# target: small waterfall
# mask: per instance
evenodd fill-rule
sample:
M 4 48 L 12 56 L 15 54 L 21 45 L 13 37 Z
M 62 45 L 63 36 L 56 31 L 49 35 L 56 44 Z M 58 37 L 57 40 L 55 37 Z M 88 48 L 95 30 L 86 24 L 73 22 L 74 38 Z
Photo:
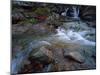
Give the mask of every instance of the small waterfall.
M 78 19 L 79 19 L 79 8 L 76 6 L 72 6 L 73 12 L 73 18 Z
M 69 17 L 74 19 L 79 20 L 79 10 L 78 6 L 73 6 L 70 8 L 66 8 L 64 12 L 61 13 L 62 17 L 63 16 Z
M 61 13 L 62 16 L 67 16 L 67 13 L 69 8 L 66 8 L 64 12 Z

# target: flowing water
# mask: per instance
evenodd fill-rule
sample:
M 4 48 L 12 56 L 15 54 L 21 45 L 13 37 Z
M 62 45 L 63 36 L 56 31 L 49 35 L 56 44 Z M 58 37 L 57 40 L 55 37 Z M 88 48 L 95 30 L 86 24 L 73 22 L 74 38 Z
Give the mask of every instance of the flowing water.
M 78 19 L 79 19 L 79 8 L 74 6 L 72 7 L 73 11 L 73 18 Z
M 42 44 L 44 43 L 44 44 L 50 44 L 51 43 L 52 46 L 52 42 L 55 42 L 55 41 L 60 41 L 61 44 L 62 44 L 62 42 L 63 42 L 67 44 L 67 43 L 74 43 L 75 44 L 83 45 L 85 47 L 86 46 L 87 47 L 91 46 L 95 48 L 95 45 L 96 45 L 95 41 L 87 39 L 87 36 L 89 36 L 92 37 L 93 39 L 95 39 L 95 37 L 92 37 L 92 36 L 95 36 L 95 29 L 94 28 L 91 28 L 85 25 L 84 26 L 82 25 L 82 23 L 79 24 L 80 26 L 77 26 L 78 22 L 77 23 L 76 22 L 71 22 L 71 24 L 70 23 L 68 24 L 68 23 L 65 23 L 65 27 L 62 26 L 62 27 L 60 27 L 58 29 L 56 29 L 57 33 L 56 34 L 54 34 L 52 36 L 50 35 L 48 37 L 47 36 L 44 38 L 44 37 L 37 38 L 33 40 L 37 42 L 32 42 L 32 41 L 28 44 L 27 48 L 25 50 L 23 50 L 18 53 L 17 53 L 15 58 L 13 58 L 13 60 L 12 60 L 12 67 L 11 67 L 12 68 L 11 71 L 12 71 L 12 73 L 18 73 L 24 64 L 23 62 L 24 60 L 27 60 L 28 57 L 30 52 L 33 50 L 33 47 L 34 49 L 40 46 L 39 45 L 41 45 L 41 43 L 38 42 L 38 41 L 35 40 L 38 40 L 44 42 Z M 81 28 L 77 30 L 76 28 L 79 27 Z M 92 36 L 90 35 L 92 33 Z M 54 37 L 53 39 L 52 37 Z M 50 39 L 50 41 L 48 41 Z M 76 10 L 76 9 L 73 9 Z M 76 11 L 75 14 L 76 14 Z M 85 24 L 83 23 L 83 24 Z M 68 25 L 70 25 L 68 26 Z M 77 15 L 76 15 L 77 16 Z M 68 24 L 68 25 L 67 25 Z M 73 27 L 74 26 L 74 27 Z M 83 26 L 83 27 L 82 26 Z M 67 28 L 66 28 L 67 27 Z M 75 28 L 76 27 L 76 28 Z M 88 28 L 89 28 L 89 29 Z M 30 36 L 31 37 L 31 36 Z M 27 38 L 28 39 L 28 38 Z M 44 41 L 45 40 L 45 41 Z M 51 41 L 51 42 L 50 41 Z M 50 42 L 50 43 L 49 42 Z
M 79 20 L 79 8 L 76 6 L 72 6 L 72 8 L 71 9 L 67 8 L 66 7 L 65 11 L 60 14 L 63 16 L 67 16 L 68 18 L 68 16 L 74 19 Z
M 70 41 L 72 42 L 81 44 L 86 45 L 90 45 L 95 46 L 95 42 L 87 40 L 85 37 L 82 36 L 89 33 L 86 31 L 76 32 L 72 30 L 67 30 L 67 31 L 61 28 L 58 28 L 57 30 L 57 34 L 56 35 L 65 41 L 71 40 Z

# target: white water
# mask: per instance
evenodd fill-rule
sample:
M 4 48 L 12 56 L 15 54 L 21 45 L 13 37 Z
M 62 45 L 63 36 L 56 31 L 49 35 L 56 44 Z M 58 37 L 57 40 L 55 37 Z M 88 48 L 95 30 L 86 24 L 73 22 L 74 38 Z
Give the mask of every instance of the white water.
M 71 13 L 73 17 L 71 18 L 78 19 L 79 19 L 79 8 L 77 6 L 73 6 L 72 8 L 73 12 L 69 12 Z M 61 13 L 62 16 L 67 16 L 67 15 L 69 8 L 66 8 L 64 12 Z
M 77 43 L 85 45 L 90 45 L 95 46 L 95 42 L 87 40 L 87 39 L 82 36 L 84 35 L 88 32 L 86 31 L 80 32 L 76 32 L 71 30 L 67 30 L 67 31 L 62 28 L 58 28 L 57 31 L 57 32 L 56 36 L 60 39 L 62 39 L 62 40 L 67 42 L 69 40 L 75 43 Z
M 61 14 L 63 16 L 67 16 L 67 13 L 69 8 L 66 8 L 64 13 L 63 11 Z
M 71 40 L 70 37 L 69 37 L 65 34 L 65 30 L 61 28 L 58 28 L 57 31 L 56 37 L 57 35 L 60 39 L 67 40 Z
M 78 19 L 79 17 L 79 9 L 76 7 L 74 6 L 72 7 L 73 11 L 73 18 Z

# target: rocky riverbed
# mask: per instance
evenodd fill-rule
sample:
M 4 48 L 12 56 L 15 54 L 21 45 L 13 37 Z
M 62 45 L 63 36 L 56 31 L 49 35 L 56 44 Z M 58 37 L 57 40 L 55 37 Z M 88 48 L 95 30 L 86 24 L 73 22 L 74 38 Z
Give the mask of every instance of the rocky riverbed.
M 83 70 L 94 69 L 96 68 L 96 19 L 95 10 L 96 12 L 95 6 L 85 6 L 57 4 L 48 3 L 30 2 L 17 1 L 13 1 L 12 4 L 12 51 L 11 70 L 12 74 L 34 73 L 54 72 L 65 71 Z

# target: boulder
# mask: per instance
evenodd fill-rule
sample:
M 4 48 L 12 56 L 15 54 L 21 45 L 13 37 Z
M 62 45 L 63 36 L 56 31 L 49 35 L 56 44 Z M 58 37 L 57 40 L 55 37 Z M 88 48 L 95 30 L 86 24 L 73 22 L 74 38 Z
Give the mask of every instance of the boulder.
M 85 59 L 79 52 L 68 52 L 70 53 L 65 53 L 64 56 L 72 59 L 78 62 L 78 63 L 82 63 L 86 60 Z
M 51 51 L 46 48 L 46 47 L 43 46 L 41 47 L 34 53 L 35 52 L 31 53 L 31 56 L 35 59 L 39 61 L 48 63 L 52 61 L 53 59 L 53 55 Z

